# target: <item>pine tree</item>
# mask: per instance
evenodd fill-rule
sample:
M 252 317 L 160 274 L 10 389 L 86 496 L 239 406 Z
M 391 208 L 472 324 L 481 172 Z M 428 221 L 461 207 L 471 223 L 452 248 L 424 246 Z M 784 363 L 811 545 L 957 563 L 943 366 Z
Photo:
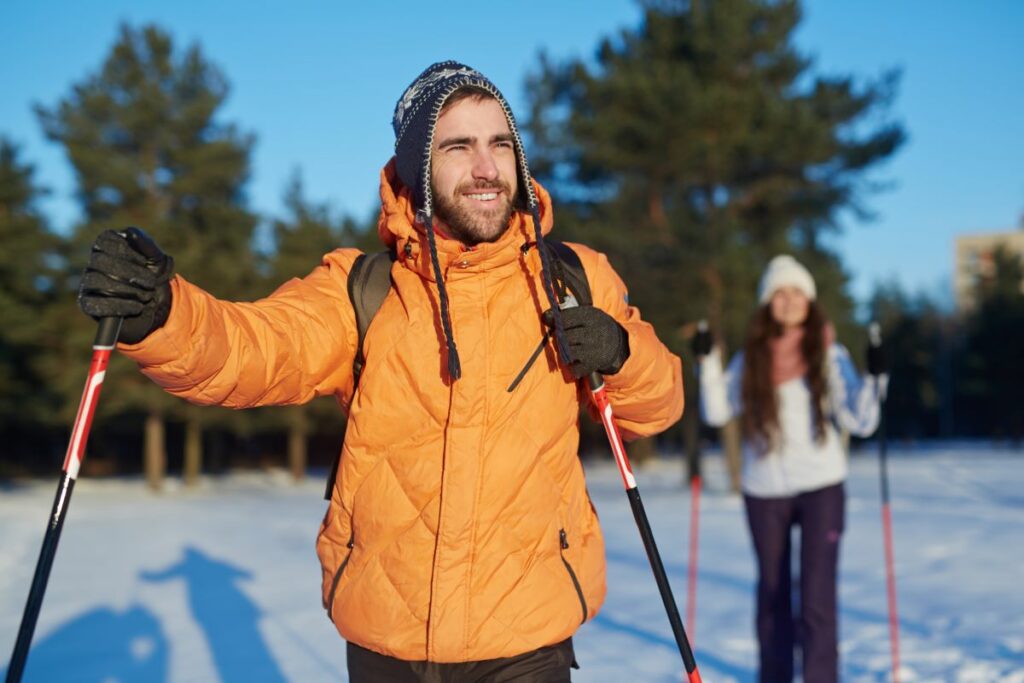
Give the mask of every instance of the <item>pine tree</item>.
M 38 448 L 43 428 L 52 424 L 59 404 L 59 394 L 47 379 L 46 366 L 59 353 L 61 336 L 55 332 L 52 310 L 59 287 L 59 237 L 51 232 L 37 205 L 37 201 L 45 191 L 34 183 L 34 168 L 21 160 L 19 148 L 8 139 L 0 137 L 0 241 L 4 246 L 0 253 L 0 347 L 0 430 L 4 434 L 5 447 L 0 458 L 0 470 L 29 467 L 31 463 L 19 461 L 22 449 Z
M 918 439 L 948 437 L 952 435 L 951 399 L 953 394 L 952 365 L 953 326 L 950 317 L 925 295 L 911 297 L 894 282 L 876 287 L 869 305 L 872 319 L 880 324 L 889 365 L 890 380 L 886 401 L 887 430 L 890 438 Z
M 900 126 L 888 123 L 869 131 L 865 120 L 889 100 L 895 84 L 893 74 L 859 88 L 851 77 L 815 76 L 790 42 L 800 18 L 798 3 L 743 0 L 648 3 L 641 26 L 601 43 L 594 68 L 579 60 L 558 66 L 544 60 L 530 82 L 532 101 L 529 128 L 534 137 L 538 173 L 573 208 L 569 228 L 603 244 L 635 278 L 636 299 L 647 303 L 653 317 L 667 326 L 709 315 L 733 345 L 739 340 L 754 301 L 758 276 L 769 258 L 780 251 L 793 252 L 811 267 L 836 318 L 843 319 L 851 309 L 838 259 L 822 243 L 824 235 L 839 230 L 837 214 L 845 209 L 865 213 L 863 197 L 871 188 L 863 172 L 893 153 L 904 139 Z
M 125 25 L 99 71 L 72 87 L 72 92 L 51 109 L 37 107 L 37 114 L 49 138 L 63 145 L 76 174 L 78 194 L 86 220 L 74 230 L 75 246 L 71 261 L 79 269 L 88 258 L 85 249 L 103 229 L 134 225 L 144 228 L 175 259 L 176 271 L 223 298 L 246 298 L 257 284 L 251 243 L 256 217 L 246 209 L 243 189 L 248 176 L 253 137 L 215 119 L 228 94 L 228 83 L 216 67 L 209 63 L 197 45 L 176 53 L 171 36 L 153 25 L 137 29 Z M 147 414 L 145 436 L 145 468 L 151 485 L 158 488 L 166 457 L 163 444 L 164 416 L 176 413 L 186 416 L 189 448 L 198 448 L 199 415 L 165 396 L 123 361 L 112 364 L 110 381 L 119 387 L 100 406 L 108 414 L 120 414 L 143 408 Z M 190 467 L 197 467 L 197 452 L 185 455 Z
M 284 200 L 287 216 L 273 221 L 274 251 L 269 257 L 267 266 L 268 280 L 276 286 L 290 278 L 306 276 L 319 263 L 324 255 L 340 247 L 363 246 L 367 241 L 367 230 L 359 227 L 355 220 L 347 216 L 335 218 L 327 205 L 309 200 L 305 195 L 301 174 L 296 170 L 285 192 Z M 337 407 L 332 399 L 324 398 L 303 406 L 289 407 L 280 411 L 287 433 L 287 458 L 292 475 L 297 480 L 304 476 L 308 460 L 308 440 L 318 426 L 331 426 L 330 430 L 336 432 L 340 423 Z
M 902 129 L 893 123 L 874 124 L 895 90 L 895 74 L 861 86 L 850 76 L 819 76 L 791 42 L 801 16 L 794 0 L 667 0 L 646 3 L 641 25 L 600 42 L 593 62 L 575 59 L 558 65 L 543 56 L 527 83 L 532 169 L 555 195 L 557 234 L 604 249 L 630 287 L 630 295 L 676 351 L 688 358 L 684 341 L 696 320 L 707 317 L 720 340 L 733 350 L 740 344 L 756 301 L 757 280 L 771 256 L 791 252 L 815 274 L 822 303 L 845 339 L 852 330 L 852 302 L 845 290 L 847 279 L 837 254 L 828 249 L 826 235 L 838 232 L 841 211 L 867 217 L 863 201 L 874 187 L 864 173 L 893 153 L 905 139 Z
M 284 203 L 287 214 L 285 218 L 273 220 L 274 252 L 269 261 L 268 279 L 277 285 L 290 278 L 305 276 L 319 263 L 322 256 L 340 247 L 360 245 L 364 232 L 351 217 L 334 218 L 327 204 L 313 202 L 306 197 L 301 172 L 295 171 L 285 191 Z
M 1020 350 L 1024 345 L 1024 260 L 1019 254 L 1001 245 L 993 253 L 991 272 L 979 281 L 977 287 L 978 308 L 965 321 L 965 333 L 962 348 L 958 354 L 957 382 L 957 412 L 964 417 L 971 435 L 1010 438 L 1019 444 L 1024 437 L 1024 404 L 1019 400 L 1020 388 L 1024 382 L 1024 368 L 1019 361 Z

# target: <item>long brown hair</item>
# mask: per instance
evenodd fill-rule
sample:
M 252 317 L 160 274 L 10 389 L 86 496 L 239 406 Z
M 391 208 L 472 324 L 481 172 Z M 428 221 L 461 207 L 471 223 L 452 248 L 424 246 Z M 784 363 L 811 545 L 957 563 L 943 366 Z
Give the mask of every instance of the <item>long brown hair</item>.
M 779 426 L 777 394 L 772 375 L 773 364 L 770 340 L 781 335 L 784 329 L 772 316 L 770 305 L 763 305 L 757 309 L 751 319 L 745 344 L 742 390 L 742 426 L 745 437 L 757 446 L 759 452 L 766 452 L 773 443 L 778 434 Z M 803 324 L 804 334 L 801 344 L 801 352 L 807 367 L 805 378 L 811 394 L 812 414 L 816 441 L 823 442 L 825 421 L 823 403 L 826 387 L 825 364 L 827 318 L 815 301 L 810 301 L 807 316 Z

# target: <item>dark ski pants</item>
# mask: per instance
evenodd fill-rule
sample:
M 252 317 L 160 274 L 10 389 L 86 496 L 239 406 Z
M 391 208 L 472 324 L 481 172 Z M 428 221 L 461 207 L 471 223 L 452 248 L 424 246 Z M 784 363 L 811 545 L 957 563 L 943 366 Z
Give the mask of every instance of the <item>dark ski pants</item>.
M 801 645 L 804 683 L 835 683 L 838 679 L 837 575 L 839 542 L 844 526 L 845 491 L 842 483 L 787 498 L 761 498 L 745 495 L 748 522 L 758 563 L 759 574 L 757 592 L 756 629 L 760 651 L 760 683 L 791 683 L 794 674 L 793 653 L 798 634 Z M 800 560 L 799 615 L 794 619 L 791 598 L 791 527 L 800 526 Z
M 443 664 L 421 661 L 405 661 L 380 654 L 351 643 L 347 647 L 347 662 L 350 683 L 571 683 L 570 670 L 575 664 L 571 638 L 560 643 L 511 657 L 462 663 Z

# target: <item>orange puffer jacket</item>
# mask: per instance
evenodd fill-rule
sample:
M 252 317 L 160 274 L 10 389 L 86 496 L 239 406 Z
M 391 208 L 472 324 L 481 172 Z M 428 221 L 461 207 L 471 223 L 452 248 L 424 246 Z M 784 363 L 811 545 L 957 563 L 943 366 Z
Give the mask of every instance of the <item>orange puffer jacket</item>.
M 346 292 L 347 275 L 358 251 L 338 249 L 307 277 L 287 282 L 268 298 L 250 304 L 219 301 L 178 276 L 172 281 L 173 307 L 167 324 L 138 345 L 120 347 L 167 391 L 197 403 L 242 407 L 303 403 L 318 395 L 334 394 L 350 416 L 338 476 L 316 545 L 323 569 L 323 604 L 344 639 L 398 659 L 458 662 L 511 656 L 564 640 L 598 611 L 605 597 L 604 545 L 578 456 L 580 391 L 570 375 L 560 369 L 551 344 L 512 394 L 507 389 L 545 333 L 540 313 L 549 307 L 541 287 L 540 264 L 528 215 L 514 214 L 509 230 L 497 242 L 470 249 L 439 237 L 438 253 L 449 294 L 453 329 L 462 364 L 462 379 L 449 384 L 445 370 L 446 353 L 426 239 L 414 226 L 410 199 L 389 165 L 382 174 L 380 236 L 400 256 L 392 269 L 393 286 L 364 339 L 366 366 L 353 398 L 351 369 L 357 340 L 354 313 Z M 573 244 L 584 265 L 596 305 L 614 316 L 628 332 L 631 355 L 619 373 L 606 379 L 620 427 L 630 435 L 651 435 L 678 420 L 684 407 L 680 363 L 628 303 L 624 285 L 601 254 Z M 551 229 L 552 216 L 548 194 L 538 185 L 544 233 Z

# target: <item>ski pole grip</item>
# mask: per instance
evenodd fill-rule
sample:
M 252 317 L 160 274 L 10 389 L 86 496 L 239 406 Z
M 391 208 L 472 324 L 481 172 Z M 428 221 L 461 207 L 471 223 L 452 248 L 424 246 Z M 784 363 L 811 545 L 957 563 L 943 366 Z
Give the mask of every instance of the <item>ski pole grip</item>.
M 110 348 L 116 345 L 117 340 L 123 319 L 122 317 L 106 317 L 99 320 L 96 334 L 93 345 L 94 347 L 105 347 Z
M 872 347 L 878 347 L 882 345 L 881 326 L 877 321 L 872 321 L 869 325 L 868 329 L 869 343 Z

